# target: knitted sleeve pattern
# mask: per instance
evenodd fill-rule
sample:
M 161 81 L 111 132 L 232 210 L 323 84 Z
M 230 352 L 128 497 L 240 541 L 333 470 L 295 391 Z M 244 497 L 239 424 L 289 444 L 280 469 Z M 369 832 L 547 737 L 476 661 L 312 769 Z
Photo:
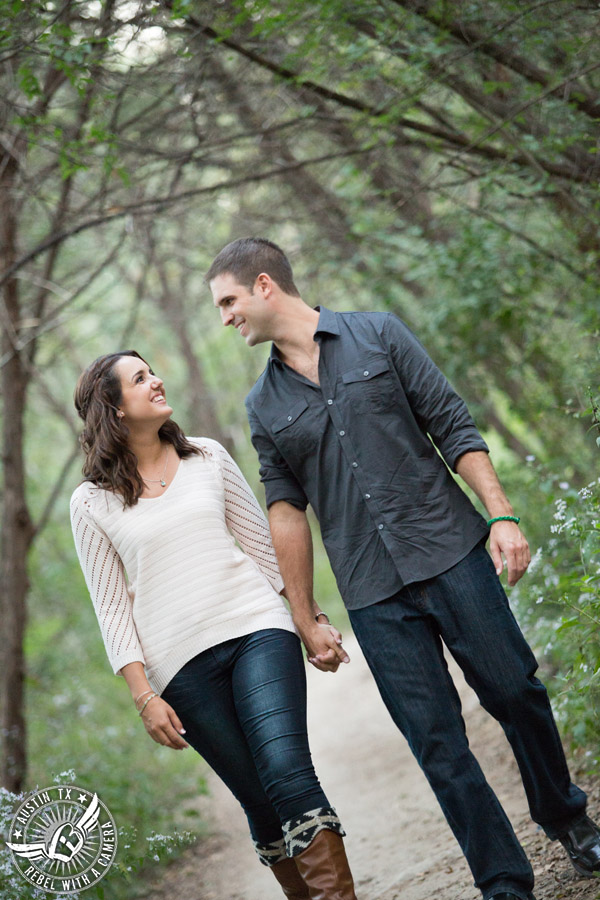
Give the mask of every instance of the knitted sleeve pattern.
M 284 586 L 280 573 L 267 520 L 253 492 L 236 463 L 222 445 L 210 440 L 208 449 L 219 464 L 223 478 L 225 497 L 225 517 L 227 526 L 246 554 L 255 562 L 277 592 L 281 592 Z
M 135 661 L 145 662 L 132 616 L 132 609 L 122 562 L 111 542 L 95 522 L 93 515 L 94 506 L 98 499 L 92 484 L 84 483 L 75 490 L 71 500 L 71 521 L 77 554 L 100 626 L 107 653 L 115 674 L 119 674 L 122 666 Z

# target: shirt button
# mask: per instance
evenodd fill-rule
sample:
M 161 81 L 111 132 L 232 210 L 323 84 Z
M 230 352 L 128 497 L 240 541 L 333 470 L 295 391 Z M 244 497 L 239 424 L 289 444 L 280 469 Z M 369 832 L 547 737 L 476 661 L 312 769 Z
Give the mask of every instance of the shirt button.
M 367 370 L 366 369 L 363 373 L 363 374 L 366 378 L 369 374 L 369 371 Z
M 292 421 L 292 416 L 288 416 L 287 419 L 288 421 Z
M 328 399 L 327 402 L 328 405 L 332 405 L 333 404 L 333 400 L 332 399 Z
M 344 436 L 345 435 L 345 431 L 344 430 L 340 430 L 339 434 L 340 436 Z
M 379 530 L 383 530 L 384 526 L 383 524 L 379 524 L 378 527 Z
M 352 467 L 357 468 L 358 466 L 358 464 L 355 460 L 352 464 Z
M 370 499 L 371 497 L 370 493 L 367 493 L 364 495 L 366 499 Z

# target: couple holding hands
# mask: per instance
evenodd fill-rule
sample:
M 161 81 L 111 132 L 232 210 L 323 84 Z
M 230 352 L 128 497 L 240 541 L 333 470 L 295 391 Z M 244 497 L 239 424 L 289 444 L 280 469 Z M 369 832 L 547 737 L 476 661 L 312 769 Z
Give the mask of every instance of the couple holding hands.
M 443 640 L 487 711 L 501 723 L 517 760 L 532 815 L 551 840 L 560 840 L 580 875 L 600 874 L 600 830 L 586 814 L 586 794 L 571 781 L 545 688 L 535 675 L 537 663 L 511 612 L 499 578 L 505 563 L 510 586 L 524 574 L 530 559 L 527 542 L 488 457 L 488 449 L 463 402 L 407 327 L 390 313 L 338 312 L 305 304 L 297 289 L 288 259 L 278 246 L 262 238 L 245 238 L 224 247 L 205 276 L 223 324 L 235 326 L 249 347 L 270 340 L 273 347 L 266 368 L 245 400 L 269 513 L 269 522 L 238 467 L 222 446 L 208 437 L 186 437 L 173 420 L 162 380 L 134 350 L 106 354 L 91 364 L 78 381 L 74 402 L 83 422 L 84 478 L 71 497 L 71 516 L 76 547 L 113 669 L 125 678 L 148 734 L 159 743 L 177 750 L 192 746 L 221 777 L 244 808 L 258 858 L 269 867 L 289 900 L 357 900 L 339 820 L 314 771 L 307 736 L 303 643 L 311 664 L 328 673 L 349 661 L 340 634 L 313 598 L 312 539 L 305 509 L 311 504 L 354 631 L 386 705 L 421 766 L 464 853 L 484 900 L 533 900 L 533 871 L 506 815 L 469 748 L 457 693 L 443 657 Z M 451 475 L 454 471 L 474 490 L 488 512 L 486 522 Z

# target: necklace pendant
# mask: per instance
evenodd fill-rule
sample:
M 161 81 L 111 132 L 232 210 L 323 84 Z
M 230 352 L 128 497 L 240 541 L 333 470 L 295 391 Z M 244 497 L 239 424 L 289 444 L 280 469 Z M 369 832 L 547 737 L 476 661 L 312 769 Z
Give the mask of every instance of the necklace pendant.
M 165 481 L 161 479 L 160 483 L 162 488 L 166 486 L 166 482 Z

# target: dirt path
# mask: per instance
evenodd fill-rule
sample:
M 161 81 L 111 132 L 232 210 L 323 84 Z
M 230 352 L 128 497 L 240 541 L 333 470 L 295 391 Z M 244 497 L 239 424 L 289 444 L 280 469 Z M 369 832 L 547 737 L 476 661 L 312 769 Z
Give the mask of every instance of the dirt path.
M 384 708 L 362 655 L 353 641 L 347 642 L 352 661 L 335 675 L 321 674 L 309 666 L 309 731 L 316 770 L 347 831 L 346 845 L 360 900 L 480 900 L 481 895 L 473 888 L 470 872 L 420 770 Z M 282 895 L 270 872 L 258 863 L 250 843 L 244 815 L 222 784 L 215 777 L 209 778 L 210 796 L 201 800 L 204 817 L 214 826 L 211 835 L 174 864 L 146 900 L 165 900 L 174 896 L 188 900 L 281 900 Z M 519 834 L 536 872 L 536 900 L 600 900 L 600 881 L 577 878 L 559 845 L 549 843 L 528 817 L 526 801 L 512 753 L 499 726 L 487 716 L 460 675 L 453 670 L 462 698 L 471 745 Z M 590 810 L 600 818 L 600 788 L 583 783 L 590 793 Z

